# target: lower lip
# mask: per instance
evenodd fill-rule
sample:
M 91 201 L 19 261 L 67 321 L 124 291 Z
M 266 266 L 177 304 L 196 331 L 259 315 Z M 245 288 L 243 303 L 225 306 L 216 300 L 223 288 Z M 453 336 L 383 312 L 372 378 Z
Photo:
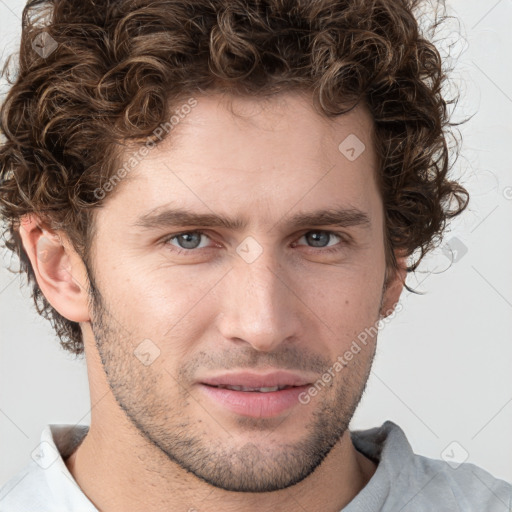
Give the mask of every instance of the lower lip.
M 270 392 L 262 392 L 238 391 L 201 384 L 200 387 L 208 396 L 227 409 L 235 413 L 246 416 L 256 418 L 273 417 L 277 416 L 295 405 L 299 404 L 299 395 L 308 389 L 308 385 L 301 386 Z

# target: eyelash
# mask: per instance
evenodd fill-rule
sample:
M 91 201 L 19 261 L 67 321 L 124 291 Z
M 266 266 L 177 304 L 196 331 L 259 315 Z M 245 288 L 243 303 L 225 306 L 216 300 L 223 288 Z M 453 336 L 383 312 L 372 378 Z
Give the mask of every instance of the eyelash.
M 209 238 L 207 232 L 200 230 L 194 230 L 192 231 L 186 231 L 171 235 L 165 238 L 162 242 L 165 246 L 167 248 L 172 252 L 179 255 L 189 255 L 200 250 L 201 249 L 185 249 L 170 245 L 169 242 L 174 239 L 182 235 L 189 234 L 196 234 L 203 235 Z M 348 243 L 344 234 L 338 232 L 325 230 L 311 230 L 304 233 L 300 238 L 309 233 L 326 233 L 330 235 L 334 235 L 341 239 L 342 242 Z M 332 253 L 340 251 L 341 247 L 336 246 L 325 248 L 318 248 L 319 251 L 325 253 Z M 315 249 L 314 247 L 310 247 L 311 249 Z M 205 250 L 209 248 L 201 248 Z

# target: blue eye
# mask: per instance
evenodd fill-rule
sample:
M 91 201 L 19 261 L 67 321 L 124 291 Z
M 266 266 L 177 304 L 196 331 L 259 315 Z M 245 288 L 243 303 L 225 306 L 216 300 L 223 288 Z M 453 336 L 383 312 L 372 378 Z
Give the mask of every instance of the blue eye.
M 204 231 L 197 230 L 178 233 L 167 237 L 163 242 L 168 249 L 177 254 L 191 255 L 199 249 L 207 249 L 212 247 L 201 243 L 203 239 L 211 239 Z M 313 249 L 317 248 L 321 252 L 333 252 L 341 250 L 345 246 L 346 240 L 344 235 L 335 232 L 322 230 L 310 230 L 299 238 L 299 241 L 305 238 L 310 245 L 309 247 Z M 343 243 L 328 244 L 332 237 L 339 239 Z M 293 246 L 302 245 L 295 242 Z M 170 242 L 175 241 L 178 245 Z
M 341 236 L 333 232 L 327 231 L 309 231 L 300 238 L 306 238 L 309 242 L 314 244 L 318 243 L 321 245 L 314 245 L 311 247 L 323 248 L 329 246 L 323 245 L 324 241 L 326 244 L 333 235 L 341 240 Z
M 179 253 L 183 253 L 192 251 L 204 247 L 200 247 L 201 237 L 208 237 L 205 233 L 201 231 L 190 231 L 173 235 L 167 238 L 164 242 L 168 243 L 173 240 L 179 241 L 177 242 L 183 245 L 171 250 L 175 250 Z

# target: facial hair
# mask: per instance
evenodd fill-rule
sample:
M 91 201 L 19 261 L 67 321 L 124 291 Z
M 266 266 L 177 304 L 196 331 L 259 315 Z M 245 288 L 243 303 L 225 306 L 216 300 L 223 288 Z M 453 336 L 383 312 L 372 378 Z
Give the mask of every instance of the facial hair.
M 214 418 L 206 411 L 201 421 L 188 415 L 192 403 L 196 400 L 190 391 L 197 369 L 227 370 L 231 368 L 284 368 L 297 371 L 308 371 L 320 376 L 335 363 L 317 354 L 289 345 L 273 353 L 261 353 L 248 347 L 212 354 L 201 352 L 191 360 L 181 362 L 175 377 L 158 365 L 144 366 L 132 353 L 142 338 L 129 333 L 112 316 L 90 273 L 89 278 L 92 302 L 91 327 L 109 386 L 119 406 L 139 434 L 181 468 L 212 486 L 228 491 L 261 493 L 275 491 L 295 485 L 313 473 L 345 433 L 364 392 L 375 353 L 374 346 L 368 345 L 366 355 L 357 354 L 350 363 L 334 375 L 330 384 L 321 389 L 311 402 L 315 406 L 301 439 L 295 442 L 270 442 L 270 434 L 279 428 L 275 418 L 251 418 L 240 416 L 237 420 L 237 429 L 232 439 L 246 438 L 244 442 L 230 442 L 229 436 L 223 439 L 212 435 L 207 423 Z M 251 432 L 269 432 L 268 440 L 251 442 Z M 165 340 L 166 345 L 172 347 L 172 338 Z

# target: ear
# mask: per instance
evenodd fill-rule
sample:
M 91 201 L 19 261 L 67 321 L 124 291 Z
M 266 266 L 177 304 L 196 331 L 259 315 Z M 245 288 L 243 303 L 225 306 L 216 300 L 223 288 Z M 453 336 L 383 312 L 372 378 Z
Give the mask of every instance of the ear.
M 403 289 L 407 272 L 406 268 L 407 266 L 407 261 L 406 257 L 398 256 L 396 258 L 398 268 L 387 267 L 385 288 L 382 301 L 380 314 L 382 319 L 389 316 L 395 309 Z
M 32 213 L 22 216 L 19 231 L 23 246 L 31 263 L 38 285 L 47 300 L 59 314 L 71 321 L 78 322 L 86 322 L 90 320 L 88 308 L 88 283 L 87 272 L 82 260 L 64 233 L 52 230 L 42 222 L 40 218 Z

